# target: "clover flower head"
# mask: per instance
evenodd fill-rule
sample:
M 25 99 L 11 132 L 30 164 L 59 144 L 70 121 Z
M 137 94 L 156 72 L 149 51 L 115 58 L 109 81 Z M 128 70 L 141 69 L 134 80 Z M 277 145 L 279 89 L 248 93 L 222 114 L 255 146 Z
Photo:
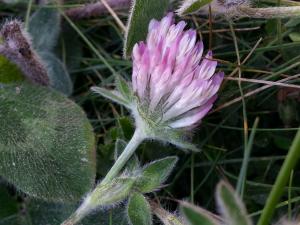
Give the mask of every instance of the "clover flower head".
M 198 150 L 198 149 L 185 139 L 187 131 L 199 124 L 204 116 L 210 111 L 217 97 L 217 92 L 222 82 L 224 75 L 222 72 L 215 73 L 217 63 L 212 57 L 212 52 L 210 51 L 203 57 L 203 43 L 197 40 L 197 33 L 194 29 L 185 30 L 186 23 L 182 21 L 176 24 L 173 13 L 169 13 L 160 21 L 154 20 L 150 21 L 148 35 L 146 41 L 137 43 L 133 48 L 132 57 L 133 61 L 132 86 L 118 76 L 117 84 L 118 91 L 109 91 L 99 87 L 93 88 L 94 91 L 108 98 L 125 106 L 132 112 L 136 125 L 136 130 L 145 138 L 160 140 L 164 142 L 168 142 L 184 149 Z
M 132 84 L 133 90 L 136 94 L 147 115 L 156 115 L 157 119 L 161 124 L 165 124 L 170 128 L 186 128 L 197 125 L 212 107 L 216 99 L 216 95 L 224 76 L 222 72 L 215 73 L 217 62 L 212 59 L 212 53 L 210 50 L 203 58 L 203 43 L 197 40 L 197 34 L 195 30 L 184 30 L 186 23 L 182 21 L 177 24 L 174 23 L 173 13 L 170 13 L 160 21 L 152 20 L 149 25 L 149 30 L 146 42 L 137 43 L 134 47 L 133 52 L 133 63 Z

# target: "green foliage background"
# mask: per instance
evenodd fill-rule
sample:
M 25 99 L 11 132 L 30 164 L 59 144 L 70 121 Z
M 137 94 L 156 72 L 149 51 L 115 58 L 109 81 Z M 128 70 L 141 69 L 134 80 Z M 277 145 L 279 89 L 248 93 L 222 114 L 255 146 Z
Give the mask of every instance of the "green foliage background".
M 219 107 L 241 96 L 237 81 L 225 81 L 216 106 L 217 110 L 206 117 L 199 127 L 194 131 L 193 142 L 204 151 L 188 155 L 172 146 L 149 141 L 140 147 L 137 154 L 142 163 L 146 163 L 170 155 L 177 155 L 180 159 L 173 174 L 168 180 L 168 186 L 157 193 L 162 203 L 171 211 L 177 209 L 177 203 L 169 199 L 189 199 L 211 211 L 215 211 L 216 207 L 214 199 L 216 185 L 221 179 L 225 179 L 235 186 L 237 182 L 243 158 L 244 144 L 245 120 L 250 128 L 258 116 L 260 120 L 253 143 L 248 168 L 243 199 L 252 218 L 256 220 L 264 204 L 296 131 L 299 126 L 299 102 L 300 90 L 274 86 L 247 97 L 244 106 L 241 101 L 218 110 Z M 62 60 L 70 73 L 74 86 L 74 91 L 71 98 L 84 109 L 96 133 L 97 145 L 97 179 L 100 180 L 106 173 L 114 162 L 115 143 L 119 138 L 127 142 L 133 133 L 134 125 L 126 109 L 110 102 L 91 93 L 89 88 L 95 85 L 103 87 L 114 87 L 114 76 L 111 68 L 129 80 L 131 75 L 131 61 L 123 59 L 123 33 L 111 15 L 105 14 L 99 17 L 86 20 L 75 21 L 75 25 L 80 32 L 74 30 L 65 19 L 62 23 L 62 32 L 54 49 L 56 56 Z M 300 65 L 300 43 L 299 38 L 300 19 L 246 19 L 232 21 L 242 61 L 253 50 L 251 56 L 241 67 L 242 77 L 254 79 L 276 81 L 299 73 Z M 19 192 L 0 178 L 0 224 L 44 224 L 44 220 L 53 225 L 58 224 L 74 210 L 75 206 L 49 203 L 33 199 Z M 237 67 L 236 53 L 228 20 L 216 17 L 210 22 L 208 16 L 187 16 L 183 18 L 188 22 L 188 26 L 197 29 L 201 35 L 207 50 L 210 45 L 215 57 L 220 61 L 218 70 L 222 70 L 229 76 Z M 299 165 L 295 170 L 289 189 L 291 193 L 289 198 L 287 188 L 276 216 L 278 218 L 289 213 L 296 215 L 299 211 L 300 175 Z M 82 224 L 126 224 L 123 210 L 116 209 L 90 216 L 92 221 L 83 221 Z M 2 21 L 10 17 L 25 18 L 27 4 L 11 5 L 0 3 Z M 243 94 L 259 89 L 263 84 L 242 82 L 242 90 Z M 267 3 L 260 1 L 255 3 L 256 6 L 274 6 L 278 2 L 274 0 Z M 122 12 L 118 14 L 125 24 L 129 12 Z M 80 35 L 88 39 L 96 48 L 90 48 Z M 77 1 L 68 1 L 65 6 L 70 6 Z M 253 48 L 261 37 L 262 39 L 257 48 Z M 171 7 L 175 8 L 178 2 L 174 1 Z M 296 79 L 291 83 L 298 84 L 300 79 Z M 287 199 L 293 207 L 288 209 Z M 98 215 L 103 221 L 97 220 Z

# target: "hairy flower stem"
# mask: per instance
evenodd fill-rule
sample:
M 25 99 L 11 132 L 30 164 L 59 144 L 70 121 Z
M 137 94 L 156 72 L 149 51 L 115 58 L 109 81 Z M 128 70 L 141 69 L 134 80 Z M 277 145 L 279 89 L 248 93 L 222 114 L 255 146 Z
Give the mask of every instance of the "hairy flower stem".
M 260 18 L 268 19 L 273 18 L 285 18 L 296 17 L 300 17 L 300 6 L 293 6 L 289 7 L 274 7 L 260 8 L 242 7 L 238 7 L 237 10 L 240 17 Z
M 257 224 L 258 225 L 266 225 L 270 224 L 270 222 L 271 218 L 274 213 L 275 209 L 280 198 L 289 179 L 290 175 L 292 171 L 296 165 L 300 157 L 300 129 L 299 129 L 291 147 L 287 155 L 278 175 L 274 185 L 268 198 L 265 206 Z
M 137 148 L 145 138 L 145 136 L 141 130 L 140 129 L 136 129 L 134 134 L 130 141 L 126 147 L 123 152 L 119 157 L 113 166 L 107 174 L 101 183 L 106 183 L 110 181 L 117 176 L 124 166 L 134 153 Z
M 84 200 L 78 209 L 67 220 L 62 223 L 62 225 L 73 225 L 77 223 L 90 213 L 92 211 L 96 209 L 98 205 L 97 206 L 97 201 L 99 192 L 97 191 L 99 186 L 107 183 L 113 180 L 120 172 L 134 153 L 135 151 L 145 138 L 144 134 L 140 129 L 136 129 L 134 134 L 124 150 L 110 170 L 105 177 L 88 196 L 88 197 L 84 199 Z

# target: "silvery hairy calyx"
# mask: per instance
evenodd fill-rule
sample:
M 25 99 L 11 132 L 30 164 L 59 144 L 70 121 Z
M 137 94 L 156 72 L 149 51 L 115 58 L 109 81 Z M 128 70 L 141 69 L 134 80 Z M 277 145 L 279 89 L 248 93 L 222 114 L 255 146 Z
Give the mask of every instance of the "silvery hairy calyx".
M 146 139 L 156 140 L 171 143 L 183 149 L 196 149 L 193 145 L 188 142 L 185 137 L 195 126 L 199 125 L 202 119 L 210 110 L 217 97 L 217 92 L 225 75 L 221 72 L 215 73 L 217 62 L 212 57 L 212 52 L 210 51 L 204 55 L 204 50 L 203 43 L 197 40 L 197 34 L 195 30 L 185 30 L 186 23 L 182 21 L 176 24 L 172 13 L 170 13 L 160 21 L 152 20 L 149 25 L 149 29 L 147 38 L 145 42 L 139 42 L 134 46 L 132 56 L 133 64 L 132 81 L 130 84 L 118 75 L 116 83 L 117 90 L 109 90 L 94 86 L 93 91 L 118 103 L 124 106 L 130 110 L 135 121 L 136 131 L 124 150 L 108 173 L 98 186 L 89 194 L 78 209 L 66 224 L 72 224 L 77 222 L 93 210 L 101 206 L 99 198 L 101 191 L 105 185 L 109 186 L 116 178 L 141 142 Z M 121 188 L 117 190 L 125 190 Z M 116 196 L 116 192 L 112 195 Z

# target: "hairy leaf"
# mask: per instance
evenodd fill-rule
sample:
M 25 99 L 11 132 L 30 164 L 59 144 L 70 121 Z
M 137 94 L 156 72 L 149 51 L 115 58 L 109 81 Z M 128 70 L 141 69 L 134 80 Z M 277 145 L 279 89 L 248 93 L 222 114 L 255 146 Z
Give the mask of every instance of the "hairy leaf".
M 68 99 L 55 91 L 52 91 L 43 87 L 25 83 L 18 85 L 4 85 L 0 86 L 0 119 L 1 123 L 0 130 L 0 175 L 21 190 L 29 195 L 49 200 L 58 201 L 71 201 L 78 200 L 85 193 L 89 191 L 94 181 L 95 172 L 94 141 L 94 137 L 91 126 L 84 113 L 78 106 Z
M 125 36 L 124 55 L 126 57 L 130 56 L 134 45 L 138 42 L 146 39 L 147 34 L 148 30 L 148 25 L 151 19 L 161 19 L 166 11 L 170 0 L 133 0 L 132 10 L 131 11 L 129 21 L 127 27 L 127 31 Z
M 152 218 L 150 206 L 148 202 L 142 194 L 138 193 L 135 193 L 131 195 L 128 202 L 127 211 L 129 223 L 132 225 L 151 225 L 152 223 Z
M 43 60 L 45 64 L 50 81 L 50 86 L 68 96 L 72 94 L 73 90 L 73 85 L 71 79 L 67 70 L 62 62 L 53 54 L 49 52 L 40 52 L 40 55 Z
M 178 10 L 179 15 L 182 15 L 194 13 L 200 10 L 200 8 L 212 2 L 212 0 L 185 0 L 182 5 Z
M 115 91 L 108 90 L 104 88 L 98 87 L 92 87 L 91 90 L 96 93 L 99 94 L 104 97 L 108 99 L 126 107 L 129 107 L 130 102 L 125 99 L 119 92 Z
M 132 101 L 133 97 L 132 89 L 126 81 L 126 80 L 121 77 L 122 76 L 117 76 L 116 83 L 116 85 L 119 91 L 122 95 L 123 97 L 129 101 Z
M 181 210 L 187 221 L 192 225 L 200 225 L 198 224 L 205 225 L 218 225 L 219 223 L 214 217 L 213 219 L 213 214 L 204 209 L 200 208 L 186 202 L 183 202 L 181 205 Z
M 30 20 L 29 27 L 29 32 L 32 38 L 33 46 L 37 51 L 38 54 L 41 58 L 47 71 L 48 76 L 50 80 L 50 85 L 55 89 L 67 95 L 67 96 L 72 94 L 73 88 L 72 82 L 66 68 L 60 60 L 51 52 L 57 44 L 58 39 L 60 32 L 60 14 L 57 9 L 53 8 L 48 8 L 44 7 L 37 10 L 32 16 Z
M 36 50 L 40 52 L 41 51 L 49 51 L 53 50 L 53 49 L 57 43 L 60 31 L 60 20 L 61 20 L 59 11 L 57 9 L 53 8 L 48 8 L 44 7 L 39 9 L 31 16 L 29 24 L 29 32 L 32 38 L 33 45 Z
M 159 129 L 155 131 L 156 139 L 160 140 L 163 142 L 168 142 L 180 148 L 185 151 L 186 150 L 194 151 L 195 152 L 199 152 L 200 150 L 192 143 L 188 140 L 186 140 L 184 132 L 180 131 L 181 130 L 172 129 L 166 128 L 168 129 Z
M 225 223 L 229 225 L 250 225 L 252 224 L 249 218 L 248 217 L 245 207 L 241 200 L 235 192 L 231 186 L 224 182 L 220 182 L 217 187 L 217 200 L 219 207 L 220 210 L 225 220 Z
M 104 183 L 103 182 L 98 185 L 97 186 L 91 194 L 87 196 L 83 203 L 83 205 L 89 205 L 90 209 L 92 210 L 96 209 L 100 207 L 105 207 L 114 205 L 125 200 L 130 194 L 132 190 L 133 184 L 135 183 L 136 179 L 135 177 L 121 176 L 116 178 L 111 181 Z
M 144 168 L 141 175 L 142 176 L 139 181 L 137 181 L 136 187 L 140 192 L 145 193 L 151 192 L 159 188 L 166 180 L 172 171 L 178 159 L 177 157 L 167 157 L 162 159 L 152 162 L 144 167 Z

